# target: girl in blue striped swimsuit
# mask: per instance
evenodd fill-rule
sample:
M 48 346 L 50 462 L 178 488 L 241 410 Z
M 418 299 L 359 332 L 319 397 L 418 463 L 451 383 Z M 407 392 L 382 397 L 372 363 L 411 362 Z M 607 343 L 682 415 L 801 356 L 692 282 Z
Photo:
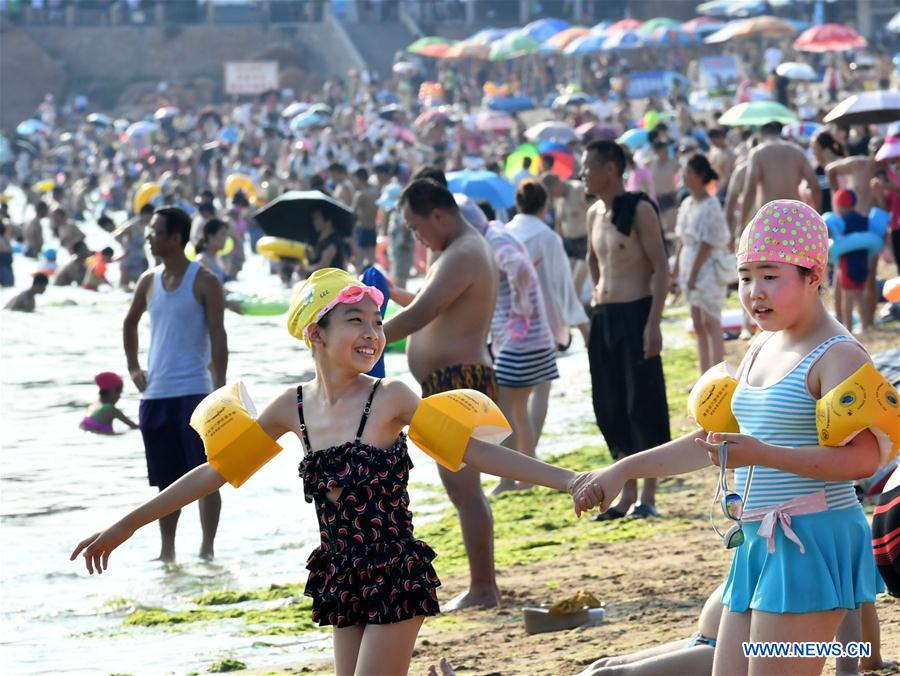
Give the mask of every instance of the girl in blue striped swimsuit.
M 826 658 L 745 658 L 742 642 L 831 642 L 845 613 L 875 599 L 876 574 L 868 522 L 854 495 L 853 480 L 873 474 L 880 461 L 878 442 L 870 430 L 864 430 L 843 447 L 819 446 L 816 422 L 816 401 L 870 360 L 865 351 L 827 311 L 819 293 L 827 264 L 828 232 L 819 215 L 801 202 L 781 200 L 764 205 L 742 234 L 738 254 L 741 303 L 763 330 L 741 363 L 731 407 L 741 434 L 695 433 L 625 459 L 585 480 L 577 497 L 578 510 L 600 505 L 605 511 L 627 479 L 668 476 L 693 471 L 719 462 L 719 443 L 727 442 L 727 467 L 736 469 L 736 492 L 743 497 L 742 528 L 745 540 L 736 550 L 722 598 L 725 609 L 721 618 L 713 669 L 714 674 L 764 673 L 819 674 Z

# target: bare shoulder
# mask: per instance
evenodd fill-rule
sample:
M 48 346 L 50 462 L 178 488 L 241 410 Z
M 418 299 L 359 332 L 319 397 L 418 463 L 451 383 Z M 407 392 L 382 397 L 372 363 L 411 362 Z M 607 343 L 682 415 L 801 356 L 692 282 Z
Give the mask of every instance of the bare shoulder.
M 808 385 L 811 393 L 818 397 L 826 393 L 845 380 L 865 364 L 871 362 L 870 357 L 861 344 L 854 340 L 844 340 L 836 343 L 827 348 L 820 358 L 811 367 L 808 376 Z
M 381 396 L 382 401 L 392 413 L 392 417 L 401 421 L 404 425 L 409 423 L 421 399 L 410 387 L 400 380 L 394 379 L 383 379 L 381 387 L 382 392 Z
M 658 214 L 654 206 L 647 201 L 642 199 L 637 204 L 635 215 L 635 224 L 641 229 L 652 227 L 658 228 L 660 223 Z
M 485 238 L 480 235 L 476 234 L 472 236 L 461 237 L 449 247 L 442 252 L 440 257 L 435 264 L 441 271 L 445 270 L 456 274 L 462 269 L 475 273 L 474 265 L 479 269 L 489 269 L 494 259 L 490 246 Z M 467 268 L 461 268 L 464 264 Z

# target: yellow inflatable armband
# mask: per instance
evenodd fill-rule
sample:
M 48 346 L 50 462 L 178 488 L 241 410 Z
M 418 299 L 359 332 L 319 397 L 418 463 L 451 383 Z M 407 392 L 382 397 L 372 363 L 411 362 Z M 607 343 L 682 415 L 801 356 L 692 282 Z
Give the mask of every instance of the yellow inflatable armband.
M 690 416 L 700 427 L 708 432 L 739 433 L 739 426 L 731 410 L 731 401 L 738 382 L 730 372 L 726 363 L 721 362 L 704 373 L 692 388 L 688 398 L 688 411 Z
M 847 444 L 862 430 L 869 429 L 877 438 L 881 453 L 881 466 L 895 457 L 900 447 L 900 397 L 897 390 L 868 362 L 821 398 L 816 404 L 816 419 L 819 442 L 826 446 L 841 446 Z
M 270 438 L 256 420 L 256 410 L 242 382 L 238 381 L 214 391 L 202 400 L 191 416 L 190 425 L 202 438 L 209 463 L 235 488 L 239 487 L 283 448 L 276 441 Z
M 419 447 L 443 466 L 452 471 L 458 471 L 462 466 L 466 449 L 471 438 L 498 444 L 508 437 L 512 430 L 504 415 L 492 400 L 482 393 L 472 389 L 460 389 L 434 395 L 423 399 L 417 408 L 409 427 L 409 438 Z

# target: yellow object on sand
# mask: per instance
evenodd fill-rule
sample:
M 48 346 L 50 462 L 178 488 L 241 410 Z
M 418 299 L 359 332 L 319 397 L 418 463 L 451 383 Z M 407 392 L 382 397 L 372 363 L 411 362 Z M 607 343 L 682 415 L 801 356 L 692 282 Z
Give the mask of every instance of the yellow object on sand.
M 863 430 L 868 429 L 874 434 L 879 444 L 882 466 L 894 458 L 900 448 L 900 396 L 895 388 L 868 362 L 821 398 L 816 404 L 816 419 L 819 441 L 823 446 L 844 446 Z
M 469 441 L 473 437 L 482 441 L 498 444 L 508 437 L 512 430 L 504 415 L 492 400 L 481 392 L 469 389 L 460 389 L 434 395 L 422 400 L 415 412 L 409 427 L 409 438 L 419 447 L 443 466 L 452 471 L 457 471 L 461 468 Z
M 287 239 L 268 236 L 264 236 L 259 239 L 256 246 L 258 252 L 271 260 L 276 261 L 282 258 L 291 258 L 301 260 L 305 258 L 306 245 L 301 242 Z
M 592 593 L 582 590 L 570 597 L 559 601 L 550 607 L 549 612 L 552 615 L 563 615 L 572 614 L 583 610 L 586 608 L 598 608 L 602 607 L 602 602 Z
M 225 187 L 225 194 L 231 200 L 238 191 L 242 191 L 247 198 L 250 204 L 255 203 L 257 196 L 256 189 L 252 179 L 248 176 L 244 174 L 231 174 L 226 178 Z
M 153 199 L 161 190 L 160 184 L 156 182 L 144 182 L 135 194 L 133 208 L 134 206 L 134 214 L 136 215 L 140 214 L 141 209 Z
M 32 186 L 34 191 L 38 193 L 46 193 L 51 191 L 55 186 L 55 181 L 52 179 L 46 179 L 36 183 Z
M 209 463 L 235 488 L 239 487 L 267 462 L 281 451 L 282 447 L 266 433 L 256 420 L 255 408 L 242 382 L 238 381 L 214 391 L 202 400 L 191 416 L 190 425 L 202 438 Z
M 721 362 L 704 373 L 692 388 L 688 398 L 688 414 L 700 427 L 708 432 L 734 433 L 739 432 L 739 427 L 731 409 L 731 401 L 738 382 L 730 372 L 726 363 Z

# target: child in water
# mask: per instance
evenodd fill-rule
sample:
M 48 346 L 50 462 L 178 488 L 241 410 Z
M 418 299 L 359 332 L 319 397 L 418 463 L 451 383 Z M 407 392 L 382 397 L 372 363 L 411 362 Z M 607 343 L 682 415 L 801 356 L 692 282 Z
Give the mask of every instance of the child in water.
M 735 553 L 721 599 L 725 607 L 719 627 L 713 665 L 713 674 L 780 673 L 819 674 L 826 657 L 745 657 L 743 642 L 832 642 L 844 614 L 874 601 L 878 583 L 869 525 L 854 492 L 853 480 L 872 475 L 881 460 L 878 439 L 866 428 L 841 447 L 820 446 L 816 421 L 816 402 L 871 360 L 861 345 L 828 312 L 819 293 L 828 265 L 828 233 L 822 218 L 805 203 L 779 199 L 763 206 L 741 235 L 737 256 L 742 305 L 762 330 L 740 364 L 731 408 L 741 433 L 705 433 L 702 429 L 663 445 L 632 456 L 594 474 L 576 494 L 576 509 L 583 510 L 598 505 L 605 511 L 628 479 L 668 476 L 695 471 L 726 458 L 725 467 L 735 469 L 737 499 L 742 502 L 742 509 L 733 510 L 736 523 L 725 537 Z
M 297 291 L 288 316 L 288 331 L 311 347 L 316 369 L 313 380 L 285 390 L 265 407 L 257 422 L 272 440 L 291 432 L 301 440 L 305 453 L 299 467 L 305 500 L 314 503 L 321 531 L 321 544 L 306 561 L 309 574 L 305 594 L 313 598 L 313 620 L 322 626 L 332 625 L 336 674 L 406 674 L 418 632 L 425 617 L 439 613 L 436 589 L 440 584 L 431 563 L 436 554 L 426 543 L 414 537 L 407 487 L 411 464 L 404 433 L 420 403 L 420 397 L 400 380 L 367 377 L 386 347 L 380 308 L 384 297 L 378 289 L 361 284 L 343 270 L 328 268 L 314 272 Z M 111 553 L 138 529 L 220 488 L 227 479 L 206 462 L 105 530 L 81 541 L 71 555 L 72 561 L 83 552 L 88 571 L 104 572 Z M 473 438 L 467 444 L 463 461 L 479 471 L 572 492 L 580 475 L 537 461 L 518 452 Z
M 109 435 L 114 433 L 112 424 L 114 420 L 119 420 L 127 425 L 132 429 L 137 429 L 138 425 L 129 418 L 115 406 L 121 396 L 123 389 L 123 379 L 113 372 L 103 372 L 96 375 L 94 380 L 99 389 L 98 400 L 89 409 L 89 413 L 81 422 L 79 426 L 82 430 L 99 434 L 105 434 Z

